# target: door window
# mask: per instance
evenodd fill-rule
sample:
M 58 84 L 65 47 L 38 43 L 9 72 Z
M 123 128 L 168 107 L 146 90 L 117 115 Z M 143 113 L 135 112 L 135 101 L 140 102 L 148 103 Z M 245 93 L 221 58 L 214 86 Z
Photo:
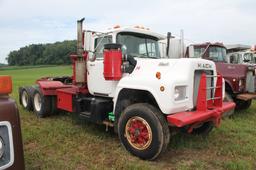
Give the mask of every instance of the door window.
M 112 43 L 112 36 L 107 36 L 103 37 L 100 37 L 95 39 L 95 43 L 94 46 L 96 58 L 103 58 L 103 54 L 104 46 L 105 44 Z

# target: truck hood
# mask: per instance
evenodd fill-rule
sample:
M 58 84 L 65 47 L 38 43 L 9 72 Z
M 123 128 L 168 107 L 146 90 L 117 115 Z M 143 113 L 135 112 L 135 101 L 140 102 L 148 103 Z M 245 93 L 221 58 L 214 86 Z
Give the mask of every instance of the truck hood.
M 195 58 L 187 59 L 188 58 L 172 59 L 148 59 L 136 58 L 137 64 L 133 72 L 124 76 L 119 82 L 117 86 L 116 94 L 115 100 L 118 96 L 116 95 L 123 89 L 133 89 L 146 91 L 152 94 L 161 109 L 162 112 L 167 114 L 192 109 L 194 106 L 193 100 L 194 92 L 194 86 L 195 70 L 208 70 L 212 71 L 215 76 L 216 74 L 216 68 L 214 62 L 208 60 Z M 187 98 L 181 102 L 175 102 L 174 100 L 175 86 L 184 87 L 186 92 Z M 160 72 L 160 77 L 155 75 L 159 75 Z
M 165 73 L 169 71 L 175 65 L 177 61 L 176 60 L 164 59 L 148 59 L 136 58 L 137 62 L 137 64 L 132 74 L 136 72 L 137 75 L 144 72 L 145 70 L 148 74 L 155 73 L 157 71 L 161 71 L 161 73 Z
M 248 69 L 248 65 L 240 64 L 233 64 L 218 62 L 214 63 L 216 64 L 217 71 L 223 75 L 223 77 L 228 78 L 244 78 L 246 75 Z
M 137 62 L 137 64 L 132 74 L 131 75 L 137 74 L 135 75 L 139 76 L 140 74 L 145 75 L 145 73 L 148 75 L 155 75 L 157 71 L 162 73 L 161 74 L 176 75 L 181 73 L 185 73 L 181 70 L 193 70 L 202 69 L 211 70 L 215 70 L 215 64 L 211 61 L 203 59 L 193 58 L 189 58 L 169 59 L 148 59 L 136 58 Z M 175 71 L 180 71 L 178 72 Z

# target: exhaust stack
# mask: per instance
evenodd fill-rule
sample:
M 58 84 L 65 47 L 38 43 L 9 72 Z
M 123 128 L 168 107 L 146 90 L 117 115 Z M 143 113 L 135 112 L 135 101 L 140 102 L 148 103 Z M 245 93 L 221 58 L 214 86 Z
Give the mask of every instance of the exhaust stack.
M 77 21 L 77 54 L 75 58 L 73 58 L 73 73 L 74 81 L 76 85 L 81 87 L 86 83 L 87 77 L 86 64 L 86 60 L 83 55 L 84 53 L 83 40 L 84 42 L 83 31 L 83 24 L 84 18 L 81 18 L 83 19 Z
M 169 53 L 170 43 L 171 34 L 169 31 L 167 34 L 167 43 L 166 52 L 166 56 L 169 57 Z
M 84 51 L 83 44 L 83 22 L 85 18 L 81 18 L 83 19 L 77 21 L 77 53 L 78 57 L 82 57 Z

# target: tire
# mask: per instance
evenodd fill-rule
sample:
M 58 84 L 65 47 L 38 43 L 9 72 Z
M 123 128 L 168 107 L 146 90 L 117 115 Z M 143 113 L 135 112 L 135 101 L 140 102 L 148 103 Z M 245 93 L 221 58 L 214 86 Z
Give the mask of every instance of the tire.
M 52 96 L 50 97 L 51 103 L 51 110 L 50 115 L 54 115 L 58 114 L 59 110 L 57 107 L 57 97 L 56 96 Z
M 26 110 L 31 111 L 33 110 L 32 95 L 34 90 L 33 87 L 21 87 L 19 90 L 19 100 L 22 107 Z
M 231 95 L 227 92 L 225 92 L 224 101 L 225 102 L 234 102 L 234 101 Z M 235 110 L 236 109 L 233 109 L 227 112 L 223 113 L 222 117 L 225 118 L 225 117 L 229 117 L 234 114 Z
M 251 106 L 252 100 L 243 101 L 245 100 L 236 99 L 235 101 L 236 105 L 235 109 L 238 110 L 245 110 L 249 108 Z
M 195 127 L 191 133 L 193 135 L 195 135 L 208 136 L 211 131 L 213 130 L 214 126 L 213 122 L 206 122 L 204 123 L 199 127 L 196 128 Z
M 49 116 L 51 113 L 52 109 L 51 105 L 52 105 L 50 96 L 44 96 L 40 90 L 39 89 L 35 89 L 35 90 L 33 94 L 33 101 L 32 99 L 35 114 L 39 117 L 42 118 Z
M 119 138 L 122 144 L 129 152 L 138 157 L 142 159 L 149 160 L 153 160 L 155 159 L 166 150 L 170 139 L 170 134 L 168 124 L 165 118 L 161 112 L 157 109 L 151 105 L 144 103 L 140 103 L 138 104 L 134 104 L 127 107 L 124 111 L 120 117 L 118 121 L 118 132 Z M 142 136 L 142 132 L 144 135 Z

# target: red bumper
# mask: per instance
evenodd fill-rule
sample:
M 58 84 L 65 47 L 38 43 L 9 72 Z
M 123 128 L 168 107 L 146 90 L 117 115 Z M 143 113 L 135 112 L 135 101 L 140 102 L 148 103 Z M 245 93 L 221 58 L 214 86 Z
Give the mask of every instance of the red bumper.
M 212 121 L 214 122 L 216 126 L 218 126 L 223 113 L 231 110 L 235 108 L 235 103 L 231 102 L 223 102 L 222 107 L 214 107 L 205 111 L 197 111 L 185 112 L 181 112 L 167 116 L 167 119 L 170 124 L 178 127 L 182 127 L 187 125 L 191 125 L 199 123 L 207 122 L 208 121 Z

